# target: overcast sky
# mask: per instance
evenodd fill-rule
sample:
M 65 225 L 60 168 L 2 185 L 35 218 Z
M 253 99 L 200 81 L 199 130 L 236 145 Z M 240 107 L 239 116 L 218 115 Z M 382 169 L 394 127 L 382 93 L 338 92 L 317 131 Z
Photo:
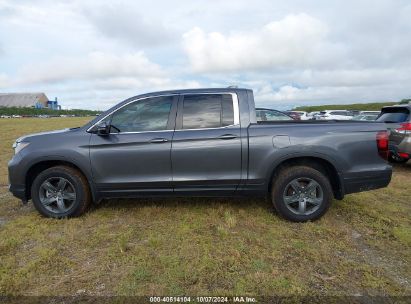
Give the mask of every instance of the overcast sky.
M 240 0 L 134 1 L 116 1 L 0 0 L 0 92 L 45 92 L 51 100 L 56 95 L 64 107 L 77 108 L 105 109 L 128 97 L 146 92 L 167 89 L 206 87 L 223 87 L 235 85 L 254 89 L 257 105 L 282 109 L 300 105 L 398 100 L 411 97 L 411 1 L 405 0 L 284 1 L 264 0 L 244 1 Z

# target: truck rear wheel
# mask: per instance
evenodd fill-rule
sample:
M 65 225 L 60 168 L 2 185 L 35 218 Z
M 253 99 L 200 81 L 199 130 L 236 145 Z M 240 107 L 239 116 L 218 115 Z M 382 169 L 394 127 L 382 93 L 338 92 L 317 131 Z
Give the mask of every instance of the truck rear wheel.
M 76 217 L 82 215 L 87 209 L 91 202 L 91 197 L 87 179 L 77 170 L 67 166 L 56 166 L 45 170 L 38 175 L 34 180 L 31 189 L 31 196 L 35 207 L 43 216 L 55 218 Z
M 331 203 L 333 197 L 332 190 L 329 180 L 325 174 L 313 168 L 306 166 L 293 166 L 284 169 L 274 176 L 272 183 L 272 187 L 271 196 L 273 204 L 277 212 L 285 219 L 295 222 L 304 222 L 320 218 L 328 209 Z

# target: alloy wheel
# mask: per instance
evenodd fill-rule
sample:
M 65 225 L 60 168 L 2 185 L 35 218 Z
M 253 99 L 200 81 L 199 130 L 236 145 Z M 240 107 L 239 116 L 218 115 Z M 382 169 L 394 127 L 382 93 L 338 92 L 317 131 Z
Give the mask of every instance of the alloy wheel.
M 76 200 L 76 192 L 74 186 L 66 179 L 62 177 L 51 177 L 44 181 L 41 185 L 39 189 L 39 197 L 42 204 L 47 210 L 57 214 L 65 213 L 72 208 Z
M 294 179 L 286 185 L 283 194 L 283 200 L 286 206 L 289 210 L 295 214 L 300 215 L 309 215 L 318 210 L 323 202 L 323 192 L 322 188 L 319 183 L 312 179 L 303 177 Z

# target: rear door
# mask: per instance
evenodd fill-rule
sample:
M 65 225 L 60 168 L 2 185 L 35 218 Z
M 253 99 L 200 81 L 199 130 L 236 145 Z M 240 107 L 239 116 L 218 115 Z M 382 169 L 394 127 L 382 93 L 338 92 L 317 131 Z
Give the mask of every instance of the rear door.
M 191 94 L 181 95 L 178 106 L 176 126 L 172 144 L 171 156 L 173 176 L 174 192 L 198 194 L 203 195 L 219 195 L 232 194 L 240 182 L 241 176 L 241 137 L 237 94 Z

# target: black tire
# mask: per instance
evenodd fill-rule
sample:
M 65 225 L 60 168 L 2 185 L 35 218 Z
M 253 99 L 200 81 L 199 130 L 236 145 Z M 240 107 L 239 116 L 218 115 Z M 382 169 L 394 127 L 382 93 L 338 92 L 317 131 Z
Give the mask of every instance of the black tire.
M 31 189 L 31 195 L 33 204 L 39 213 L 45 217 L 56 218 L 77 217 L 83 214 L 92 202 L 89 186 L 86 178 L 76 169 L 66 166 L 56 166 L 45 170 L 38 175 L 34 180 Z M 65 211 L 59 212 L 53 212 L 45 207 L 41 200 L 41 187 L 45 182 L 54 179 L 62 179 L 68 181 L 71 190 L 75 194 L 75 198 L 70 201 L 70 206 Z M 56 206 L 55 209 L 59 209 Z
M 405 163 L 410 159 L 406 158 L 402 158 L 398 156 L 394 156 L 393 154 L 390 154 L 388 158 L 389 162 L 394 163 L 399 163 L 397 164 Z
M 272 182 L 271 197 L 274 206 L 279 215 L 288 220 L 295 222 L 300 222 L 313 221 L 320 218 L 328 209 L 333 198 L 333 194 L 331 185 L 327 176 L 319 170 L 306 166 L 293 166 L 282 169 L 275 175 Z M 316 205 L 311 205 L 310 201 L 307 204 L 304 198 L 299 198 L 298 201 L 292 203 L 286 204 L 285 200 L 289 198 L 287 195 L 288 191 L 292 190 L 291 197 L 298 197 L 305 194 L 298 194 L 289 184 L 296 180 L 304 193 L 304 180 L 306 180 L 307 186 L 309 182 L 314 181 L 315 191 L 310 192 L 310 195 L 313 195 L 316 200 Z M 306 214 L 296 214 L 302 209 L 296 210 L 292 210 L 299 207 L 300 202 L 299 200 L 304 201 L 304 210 L 307 208 Z

